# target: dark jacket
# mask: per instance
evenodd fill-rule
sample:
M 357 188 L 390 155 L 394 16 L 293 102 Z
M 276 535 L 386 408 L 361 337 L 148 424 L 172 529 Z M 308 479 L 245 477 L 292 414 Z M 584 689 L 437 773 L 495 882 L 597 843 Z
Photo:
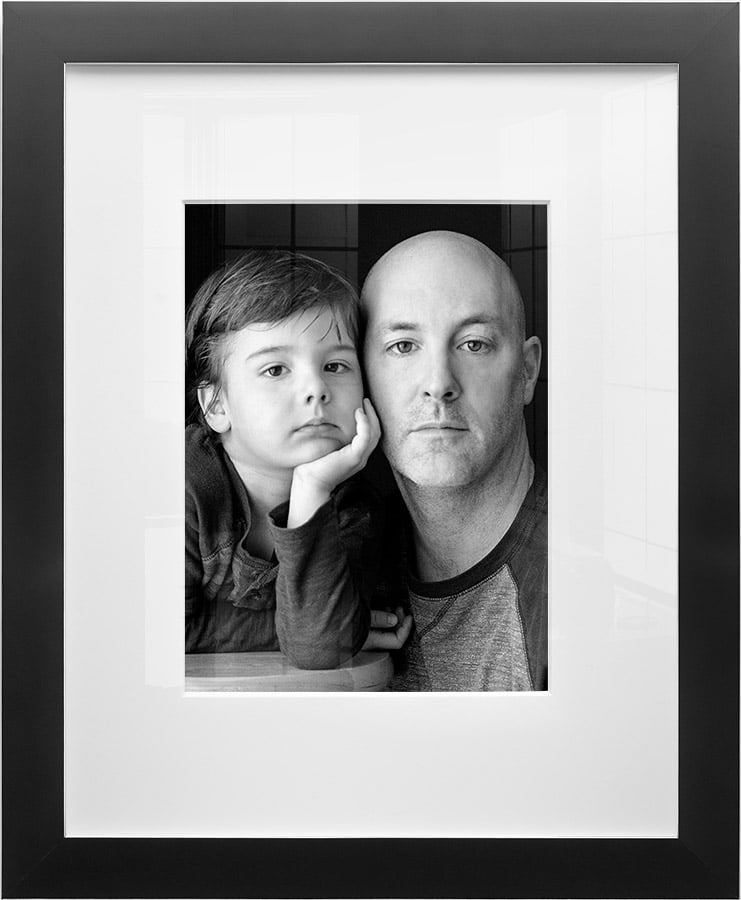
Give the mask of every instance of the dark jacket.
M 282 650 L 291 664 L 307 669 L 334 668 L 359 652 L 367 636 L 378 562 L 373 515 L 375 500 L 360 480 L 351 479 L 338 487 L 330 499 L 309 521 L 294 529 L 286 529 L 287 502 L 270 513 L 270 528 L 275 541 L 276 557 L 271 562 L 251 556 L 246 545 L 252 519 L 247 491 L 220 443 L 203 425 L 192 425 L 186 429 L 185 592 L 185 629 L 186 653 Z

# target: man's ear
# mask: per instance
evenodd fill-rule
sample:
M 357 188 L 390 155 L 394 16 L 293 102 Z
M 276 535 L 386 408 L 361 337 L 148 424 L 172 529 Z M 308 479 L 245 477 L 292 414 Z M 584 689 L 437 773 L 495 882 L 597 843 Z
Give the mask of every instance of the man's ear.
M 541 343 L 538 337 L 532 336 L 525 341 L 523 345 L 523 356 L 525 383 L 524 399 L 525 405 L 529 405 L 533 398 L 540 368 L 542 353 Z
M 215 432 L 223 434 L 229 431 L 231 426 L 228 411 L 221 388 L 214 385 L 206 385 L 198 388 L 197 393 L 198 401 L 207 423 Z

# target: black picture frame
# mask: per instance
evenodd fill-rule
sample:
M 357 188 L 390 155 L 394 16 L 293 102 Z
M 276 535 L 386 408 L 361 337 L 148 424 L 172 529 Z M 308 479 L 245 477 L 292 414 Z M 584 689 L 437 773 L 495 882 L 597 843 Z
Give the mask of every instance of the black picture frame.
M 3 896 L 11 897 L 738 897 L 738 623 L 738 322 L 738 3 L 128 3 L 6 2 L 4 12 L 3 99 L 3 515 Z M 65 839 L 64 834 L 63 729 L 63 174 L 64 68 L 67 62 L 169 62 L 670 63 L 679 64 L 679 537 L 679 835 L 677 839 L 493 840 L 370 840 Z

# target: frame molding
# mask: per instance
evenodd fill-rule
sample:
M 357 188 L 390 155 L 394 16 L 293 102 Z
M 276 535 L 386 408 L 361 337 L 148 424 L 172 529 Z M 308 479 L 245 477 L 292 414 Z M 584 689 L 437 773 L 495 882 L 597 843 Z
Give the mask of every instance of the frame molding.
M 715 897 L 738 897 L 739 470 L 738 466 L 739 190 L 738 3 L 195 3 L 5 2 L 3 45 L 3 319 L 4 487 L 3 772 L 4 778 L 3 895 L 7 897 Z M 64 69 L 67 62 L 130 63 L 284 62 L 677 63 L 680 68 L 679 152 L 680 368 L 679 423 L 680 630 L 679 635 L 679 836 L 677 840 L 276 840 L 66 839 L 64 835 L 63 756 L 63 173 Z M 20 429 L 33 428 L 31 441 Z

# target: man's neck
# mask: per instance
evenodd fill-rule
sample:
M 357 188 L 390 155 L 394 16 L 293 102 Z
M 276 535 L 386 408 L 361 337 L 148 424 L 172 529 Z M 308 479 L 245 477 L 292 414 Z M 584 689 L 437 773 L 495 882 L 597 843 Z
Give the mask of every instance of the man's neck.
M 518 513 L 534 477 L 534 465 L 526 445 L 524 452 L 507 466 L 507 471 L 492 472 L 481 481 L 467 487 L 443 488 L 422 487 L 400 478 L 396 479 L 412 521 L 417 576 L 424 581 L 439 581 L 454 577 L 468 570 L 490 552 L 505 535 Z

